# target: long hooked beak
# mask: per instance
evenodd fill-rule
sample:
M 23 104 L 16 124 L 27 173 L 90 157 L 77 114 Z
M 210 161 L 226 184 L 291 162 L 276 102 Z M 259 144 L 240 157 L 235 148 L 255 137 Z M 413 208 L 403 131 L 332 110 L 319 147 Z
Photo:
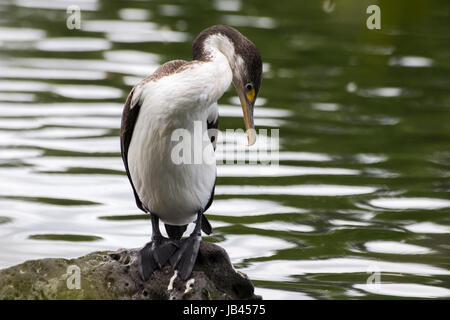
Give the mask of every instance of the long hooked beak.
M 250 102 L 245 98 L 244 94 L 241 90 L 237 89 L 238 96 L 240 100 L 243 111 L 244 121 L 247 133 L 248 143 L 249 146 L 252 146 L 256 141 L 256 133 L 254 125 L 253 108 L 254 110 L 254 102 Z

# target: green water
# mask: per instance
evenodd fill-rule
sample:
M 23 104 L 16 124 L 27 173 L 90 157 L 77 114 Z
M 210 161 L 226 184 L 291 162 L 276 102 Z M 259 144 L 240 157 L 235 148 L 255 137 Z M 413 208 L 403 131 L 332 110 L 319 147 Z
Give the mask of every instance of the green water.
M 223 22 L 237 28 L 258 46 L 264 61 L 264 79 L 256 114 L 256 128 L 280 129 L 279 168 L 219 165 L 215 203 L 207 213 L 216 232 L 205 240 L 217 242 L 227 250 L 236 267 L 249 275 L 265 299 L 450 298 L 450 199 L 450 26 L 449 1 L 337 1 L 325 6 L 322 1 L 155 1 L 123 1 L 89 0 L 81 2 L 81 30 L 67 30 L 66 23 L 68 1 L 0 0 L 0 267 L 7 267 L 31 259 L 46 257 L 74 257 L 98 250 L 139 247 L 148 241 L 151 229 L 149 221 L 136 207 L 120 158 L 118 134 L 123 103 L 131 87 L 165 61 L 173 59 L 190 59 L 191 40 L 205 27 Z M 229 90 L 221 100 L 221 129 L 242 128 L 243 124 L 235 91 Z M 375 2 L 381 7 L 381 30 L 368 30 L 366 8 Z M 381 283 L 366 284 L 368 277 L 378 277 Z

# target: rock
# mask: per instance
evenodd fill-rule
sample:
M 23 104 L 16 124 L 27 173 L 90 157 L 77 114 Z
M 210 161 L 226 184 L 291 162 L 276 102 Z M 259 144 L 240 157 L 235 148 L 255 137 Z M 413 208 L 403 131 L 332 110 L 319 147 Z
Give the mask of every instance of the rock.
M 178 277 L 174 275 L 174 271 L 169 265 L 160 270 L 155 271 L 147 282 L 143 282 L 139 275 L 137 267 L 137 254 L 139 249 L 121 249 L 117 251 L 95 252 L 76 259 L 43 259 L 26 262 L 0 271 L 0 299 L 148 299 L 155 300 L 178 299 L 190 300 L 229 299 L 262 299 L 255 295 L 253 285 L 246 275 L 234 269 L 226 252 L 223 248 L 211 243 L 202 242 L 192 277 L 187 281 L 183 281 Z

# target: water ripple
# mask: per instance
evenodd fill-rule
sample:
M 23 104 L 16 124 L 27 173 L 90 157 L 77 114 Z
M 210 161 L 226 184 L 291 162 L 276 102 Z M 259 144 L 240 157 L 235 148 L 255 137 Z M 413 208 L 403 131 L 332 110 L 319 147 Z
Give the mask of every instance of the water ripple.
M 286 213 L 304 213 L 308 211 L 294 207 L 285 206 L 273 201 L 266 200 L 244 199 L 232 199 L 222 200 L 218 199 L 213 202 L 213 203 L 209 211 L 208 209 L 208 214 L 218 215 L 233 216 L 255 216 L 271 214 Z
M 304 225 L 296 223 L 291 223 L 280 221 L 269 221 L 271 222 L 254 223 L 246 225 L 251 228 L 256 228 L 264 230 L 284 231 L 305 232 L 312 232 L 316 229 L 313 227 L 308 225 Z
M 13 78 L 36 79 L 43 79 L 74 80 L 101 80 L 106 78 L 106 74 L 104 72 L 85 70 L 75 70 L 59 69 L 37 68 L 8 67 L 0 65 L 0 74 L 5 78 Z
M 105 39 L 97 38 L 83 38 L 69 37 L 65 38 L 64 37 L 60 38 L 50 38 L 36 42 L 36 48 L 39 50 L 46 51 L 69 52 L 79 52 L 96 51 L 100 51 L 107 50 L 111 48 L 111 43 Z
M 106 37 L 109 41 L 123 43 L 155 42 L 184 42 L 190 39 L 190 34 L 183 32 L 175 31 L 165 28 L 161 28 L 156 24 L 151 22 L 137 21 L 109 20 L 86 20 L 88 21 L 83 21 L 82 30 L 90 32 L 102 32 L 106 33 Z
M 433 60 L 429 58 L 421 57 L 409 56 L 406 56 L 402 57 L 393 57 L 389 59 L 389 65 L 392 66 L 415 67 L 429 67 L 433 65 Z
M 12 41 L 16 42 L 29 41 L 33 41 L 42 39 L 46 37 L 46 32 L 43 30 L 28 28 L 18 28 L 4 27 L 0 27 L 0 41 Z
M 261 257 L 267 257 L 273 255 L 278 250 L 295 247 L 295 245 L 284 240 L 270 237 L 254 235 L 250 236 L 242 235 L 228 235 L 225 241 L 221 242 L 220 245 L 226 248 L 229 253 L 230 258 L 233 263 L 240 262 L 245 259 Z
M 434 210 L 443 208 L 450 207 L 450 201 L 448 200 L 433 198 L 381 198 L 370 200 L 369 202 L 372 206 L 381 208 L 399 210 L 415 209 L 426 210 Z
M 420 246 L 392 241 L 383 241 L 372 241 L 365 243 L 365 247 L 366 247 L 368 251 L 373 252 L 381 253 L 398 254 L 428 254 L 433 252 L 433 250 Z
M 54 87 L 54 92 L 64 97 L 81 100 L 86 99 L 90 100 L 93 99 L 113 99 L 122 98 L 123 94 L 122 90 L 115 88 L 103 86 L 93 85 L 59 85 Z
M 125 9 L 120 9 L 118 12 L 119 17 L 124 20 L 137 21 L 148 21 L 151 17 L 152 15 L 150 11 L 146 9 L 136 8 L 123 8 Z
M 448 289 L 434 286 L 418 284 L 410 283 L 381 283 L 376 285 L 358 284 L 354 285 L 353 287 L 373 294 L 380 295 L 392 296 L 408 298 L 442 298 L 450 296 L 450 290 Z
M 304 293 L 300 292 L 291 291 L 287 291 L 272 289 L 256 287 L 255 289 L 255 293 L 256 295 L 260 295 L 264 298 L 262 299 L 271 300 L 313 300 L 313 298 Z
M 223 15 L 222 18 L 225 24 L 238 27 L 252 27 L 266 29 L 274 29 L 277 25 L 276 21 L 269 17 L 242 16 L 238 15 Z
M 141 64 L 133 63 L 137 58 L 131 58 L 132 53 L 128 52 L 128 54 L 123 52 L 121 53 L 108 51 L 103 54 L 109 58 L 109 60 L 70 59 L 59 59 L 37 58 L 23 58 L 14 60 L 19 64 L 36 68 L 43 67 L 55 70 L 64 69 L 68 75 L 78 72 L 87 72 L 91 69 L 91 72 L 106 72 L 140 76 L 139 81 L 144 77 L 154 72 L 157 67 L 156 62 L 156 57 L 152 58 L 153 63 L 149 61 L 143 65 Z M 127 54 L 128 58 L 130 58 L 127 62 L 123 60 Z M 138 53 L 134 53 L 134 57 L 138 56 Z M 149 59 L 148 55 L 145 60 Z
M 217 174 L 221 177 L 276 177 L 289 176 L 312 175 L 358 175 L 360 171 L 351 169 L 339 168 L 304 167 L 298 166 L 274 165 L 221 165 L 217 167 Z
M 375 192 L 377 189 L 373 187 L 363 186 L 353 186 L 331 185 L 300 185 L 278 186 L 258 186 L 244 185 L 240 186 L 224 185 L 216 186 L 216 194 L 235 195 L 288 195 L 311 196 L 342 196 L 366 194 Z
M 450 233 L 450 227 L 448 226 L 438 224 L 430 222 L 421 222 L 417 223 L 414 223 L 404 227 L 406 229 L 412 232 L 424 234 L 438 234 L 442 233 L 443 234 Z
M 356 273 L 366 273 L 370 268 L 375 266 L 379 272 L 388 273 L 423 275 L 450 275 L 450 271 L 425 264 L 410 263 L 392 262 L 376 260 L 349 258 L 330 258 L 332 259 L 312 260 L 300 260 L 296 261 L 290 260 L 277 260 L 261 262 L 254 262 L 250 267 L 244 268 L 244 272 L 248 273 L 253 279 L 276 281 L 291 281 L 294 276 L 309 274 L 333 274 Z M 276 270 L 275 274 L 273 270 Z
M 66 1 L 68 0 L 63 1 L 59 0 L 13 0 L 17 6 L 29 8 L 52 9 L 58 9 L 67 10 L 68 5 L 77 5 L 81 10 L 86 11 L 94 11 L 98 9 L 98 5 L 97 0 L 74 0 Z

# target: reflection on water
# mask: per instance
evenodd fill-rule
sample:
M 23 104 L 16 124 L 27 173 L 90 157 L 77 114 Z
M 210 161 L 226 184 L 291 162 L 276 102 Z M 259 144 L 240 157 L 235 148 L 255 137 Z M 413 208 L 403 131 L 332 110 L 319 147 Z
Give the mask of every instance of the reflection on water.
M 275 195 L 320 196 L 339 196 L 354 195 L 372 193 L 376 191 L 374 187 L 360 186 L 325 185 L 308 185 L 303 185 L 273 186 L 252 186 L 248 185 L 242 186 L 233 186 L 221 185 L 216 187 L 216 194 L 241 195 Z
M 389 209 L 400 210 L 410 209 L 433 210 L 450 207 L 450 201 L 442 199 L 422 198 L 377 198 L 379 199 L 374 199 L 368 202 L 373 206 L 378 207 Z
M 288 213 L 301 213 L 306 212 L 306 210 L 293 207 L 286 206 L 281 204 L 273 201 L 238 198 L 222 200 L 220 199 L 215 200 L 211 206 L 210 213 L 214 215 L 227 216 L 233 216 L 237 217 L 244 216 L 259 216 L 271 214 Z
M 393 66 L 414 67 L 429 67 L 433 65 L 433 60 L 429 58 L 421 57 L 405 56 L 403 57 L 393 57 L 389 59 L 389 65 Z
M 414 223 L 410 225 L 405 227 L 408 230 L 412 232 L 421 233 L 440 233 L 444 234 L 446 233 L 450 233 L 450 227 L 429 222 L 421 222 L 419 223 Z
M 2 66 L 0 62 L 0 73 L 4 78 L 23 79 L 37 79 L 60 80 L 102 80 L 106 78 L 106 73 L 97 71 L 79 70 L 56 69 L 40 68 L 34 68 L 8 67 Z
M 43 40 L 36 43 L 36 49 L 43 51 L 73 52 L 82 51 L 80 52 L 89 51 L 100 51 L 109 49 L 111 47 L 111 43 L 103 39 L 89 38 L 78 38 L 68 37 L 66 38 L 52 38 Z
M 399 242 L 389 241 L 373 241 L 365 243 L 366 249 L 371 252 L 387 253 L 392 254 L 428 254 L 434 252 L 427 248 L 415 245 L 407 244 Z
M 3 27 L 3 25 L 0 29 L 0 41 L 5 41 L 12 42 L 16 41 L 20 42 L 23 41 L 29 41 L 38 40 L 44 38 L 47 32 L 38 29 L 22 28 Z
M 217 167 L 217 172 L 219 176 L 236 177 L 259 177 L 287 176 L 310 175 L 357 175 L 359 171 L 350 169 L 336 168 L 323 168 L 309 167 L 274 165 L 241 165 L 243 166 L 235 165 L 225 165 Z
M 15 6 L 26 8 L 54 9 L 66 10 L 69 3 L 72 5 L 76 5 L 80 7 L 81 10 L 86 11 L 93 11 L 98 10 L 99 6 L 97 0 L 69 0 L 71 1 L 65 0 L 14 0 Z
M 169 30 L 159 27 L 157 24 L 149 22 L 145 22 L 110 20 L 88 20 L 83 23 L 82 30 L 84 31 L 96 33 L 101 32 L 105 33 L 105 37 L 110 41 L 119 43 L 164 42 L 184 42 L 191 39 L 187 33 Z
M 366 273 L 371 267 L 375 266 L 382 273 L 393 273 L 417 275 L 450 275 L 450 271 L 422 264 L 402 263 L 349 258 L 333 258 L 313 261 L 295 260 L 278 260 L 266 261 L 255 264 L 247 268 L 244 268 L 244 272 L 250 272 L 255 279 L 275 281 L 286 281 L 298 275 L 313 274 L 332 274 L 355 273 Z
M 268 257 L 273 256 L 276 250 L 280 250 L 295 247 L 295 245 L 284 240 L 276 238 L 256 235 L 229 235 L 221 244 L 225 248 L 227 248 L 232 263 L 237 263 L 249 257 L 257 258 L 260 257 Z M 245 246 L 241 245 L 245 242 Z
M 288 231 L 303 232 L 310 232 L 314 231 L 314 227 L 307 225 L 302 225 L 298 223 L 291 223 L 275 221 L 268 221 L 270 222 L 255 223 L 249 224 L 248 227 L 261 229 L 264 230 Z
M 264 297 L 264 299 L 273 300 L 312 300 L 312 298 L 305 294 L 301 292 L 291 291 L 287 291 L 271 289 L 263 288 L 259 287 L 255 289 L 255 294 Z
M 244 132 L 236 137 L 223 136 L 217 150 L 218 176 L 215 201 L 207 213 L 216 231 L 205 240 L 217 242 L 227 249 L 236 268 L 247 273 L 257 286 L 256 293 L 268 299 L 307 299 L 395 297 L 450 298 L 449 243 L 450 184 L 448 72 L 449 68 L 448 21 L 442 19 L 441 12 L 450 9 L 448 1 L 430 0 L 424 8 L 397 10 L 398 2 L 386 4 L 385 10 L 402 13 L 407 17 L 385 17 L 382 31 L 369 31 L 360 25 L 361 19 L 345 5 L 336 3 L 334 8 L 322 7 L 322 3 L 260 1 L 256 4 L 239 0 L 224 0 L 156 3 L 136 1 L 111 2 L 104 0 L 0 0 L 0 11 L 8 13 L 0 23 L 0 244 L 0 267 L 6 267 L 31 259 L 46 257 L 74 257 L 98 250 L 139 247 L 150 239 L 151 228 L 148 217 L 136 209 L 120 156 L 119 129 L 123 103 L 131 87 L 165 61 L 173 59 L 190 59 L 191 42 L 203 27 L 218 23 L 226 23 L 238 28 L 256 43 L 264 59 L 264 83 L 254 111 L 257 128 L 280 129 L 280 144 L 275 146 L 260 136 L 257 142 L 265 153 L 247 147 Z M 220 101 L 220 129 L 243 127 L 242 110 L 238 99 L 231 88 Z M 80 6 L 82 14 L 81 30 L 66 30 L 67 4 Z M 235 161 L 258 160 L 264 165 L 229 165 L 230 146 L 235 146 L 233 155 Z M 372 269 L 381 271 L 381 282 L 377 287 L 365 284 Z M 421 23 L 415 26 L 409 14 L 422 17 Z M 363 4 L 354 0 L 352 8 Z
M 380 295 L 390 296 L 394 296 L 408 298 L 439 298 L 448 297 L 450 294 L 450 290 L 443 288 L 425 285 L 416 284 L 408 283 L 395 284 L 391 283 L 381 283 L 378 287 L 372 286 L 374 287 L 369 286 L 366 284 L 360 284 L 354 285 L 354 288 L 367 291 L 367 292 Z

